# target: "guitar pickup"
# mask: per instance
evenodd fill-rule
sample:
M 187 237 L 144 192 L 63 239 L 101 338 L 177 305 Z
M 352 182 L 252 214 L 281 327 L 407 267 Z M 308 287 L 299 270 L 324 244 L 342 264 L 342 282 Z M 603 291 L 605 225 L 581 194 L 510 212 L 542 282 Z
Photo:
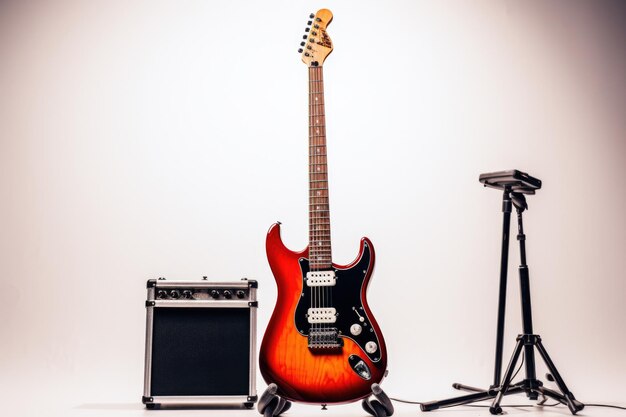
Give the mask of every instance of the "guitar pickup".
M 307 315 L 308 323 L 312 324 L 323 323 L 335 323 L 337 316 L 335 308 L 325 307 L 327 308 L 309 308 L 307 311 Z
M 306 273 L 306 282 L 308 287 L 328 287 L 336 285 L 336 278 L 335 271 L 311 271 Z

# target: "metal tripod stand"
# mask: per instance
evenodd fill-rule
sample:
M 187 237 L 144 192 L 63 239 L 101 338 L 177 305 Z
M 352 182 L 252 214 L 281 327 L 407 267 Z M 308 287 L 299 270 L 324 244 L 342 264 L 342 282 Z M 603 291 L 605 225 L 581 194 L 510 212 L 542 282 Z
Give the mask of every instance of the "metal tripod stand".
M 575 414 L 584 408 L 584 404 L 576 400 L 574 396 L 569 390 L 544 347 L 540 336 L 533 333 L 529 274 L 526 262 L 526 253 L 522 214 L 528 207 L 524 194 L 534 194 L 534 190 L 539 189 L 542 181 L 516 170 L 481 175 L 480 180 L 487 186 L 503 190 L 503 211 L 504 215 L 497 331 L 494 383 L 489 389 L 485 390 L 457 383 L 453 384 L 453 388 L 473 392 L 470 394 L 443 400 L 428 402 L 421 405 L 422 411 L 430 411 L 440 408 L 461 405 L 493 398 L 493 402 L 489 409 L 491 414 L 502 414 L 501 401 L 505 395 L 525 393 L 529 399 L 536 400 L 540 395 L 554 399 L 568 407 L 571 413 Z M 512 205 L 516 207 L 518 226 L 518 236 L 520 255 L 519 277 L 523 326 L 523 333 L 518 336 L 514 351 L 503 378 L 500 378 L 505 312 L 510 220 Z M 561 393 L 547 388 L 536 378 L 535 347 L 549 370 L 548 378 L 555 381 Z M 516 367 L 523 348 L 524 350 L 525 366 L 525 377 L 520 383 L 512 383 Z

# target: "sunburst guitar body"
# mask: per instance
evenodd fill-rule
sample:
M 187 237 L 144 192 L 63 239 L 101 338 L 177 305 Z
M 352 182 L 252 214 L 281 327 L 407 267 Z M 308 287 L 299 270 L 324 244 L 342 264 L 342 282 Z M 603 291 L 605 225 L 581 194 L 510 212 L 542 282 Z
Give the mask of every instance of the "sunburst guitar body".
M 273 225 L 268 232 L 266 243 L 267 257 L 278 288 L 276 305 L 264 336 L 259 359 L 261 372 L 266 382 L 276 384 L 280 397 L 297 402 L 324 404 L 352 402 L 371 395 L 371 384 L 380 382 L 386 374 L 387 359 L 385 341 L 367 302 L 367 288 L 374 269 L 375 255 L 373 245 L 366 237 L 361 240 L 358 256 L 348 265 L 339 265 L 332 262 L 331 251 L 328 181 L 322 64 L 333 48 L 325 29 L 332 19 L 331 11 L 323 9 L 312 15 L 307 38 L 299 51 L 309 71 L 309 246 L 301 252 L 294 252 L 285 247 L 281 239 L 279 223 Z

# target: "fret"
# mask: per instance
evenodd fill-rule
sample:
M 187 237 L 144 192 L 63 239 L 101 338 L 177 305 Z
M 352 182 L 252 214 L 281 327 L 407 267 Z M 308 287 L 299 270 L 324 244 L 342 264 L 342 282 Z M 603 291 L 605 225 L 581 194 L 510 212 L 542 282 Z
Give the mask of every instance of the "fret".
M 315 125 L 309 125 L 309 128 L 314 127 L 324 127 L 326 126 L 321 124 L 317 124 Z

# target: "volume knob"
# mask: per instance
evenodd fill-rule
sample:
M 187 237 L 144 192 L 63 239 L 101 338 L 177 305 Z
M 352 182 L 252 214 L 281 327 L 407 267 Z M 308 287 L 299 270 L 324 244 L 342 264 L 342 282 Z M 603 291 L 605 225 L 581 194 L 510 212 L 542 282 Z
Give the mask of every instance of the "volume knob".
M 239 289 L 236 293 L 237 297 L 241 299 L 244 298 L 245 294 L 244 291 L 240 290 Z
M 180 292 L 177 290 L 172 290 L 170 293 L 170 297 L 174 299 L 178 299 L 180 296 Z
M 371 354 L 375 353 L 378 349 L 378 347 L 376 343 L 372 341 L 366 343 L 365 348 L 366 352 Z
M 219 292 L 216 290 L 212 290 L 210 293 L 211 297 L 215 299 L 219 298 Z
M 232 292 L 228 290 L 224 290 L 226 291 L 223 291 L 223 294 L 225 298 L 230 299 L 232 298 Z
M 362 326 L 356 323 L 350 327 L 350 333 L 355 336 L 361 334 L 362 330 Z

